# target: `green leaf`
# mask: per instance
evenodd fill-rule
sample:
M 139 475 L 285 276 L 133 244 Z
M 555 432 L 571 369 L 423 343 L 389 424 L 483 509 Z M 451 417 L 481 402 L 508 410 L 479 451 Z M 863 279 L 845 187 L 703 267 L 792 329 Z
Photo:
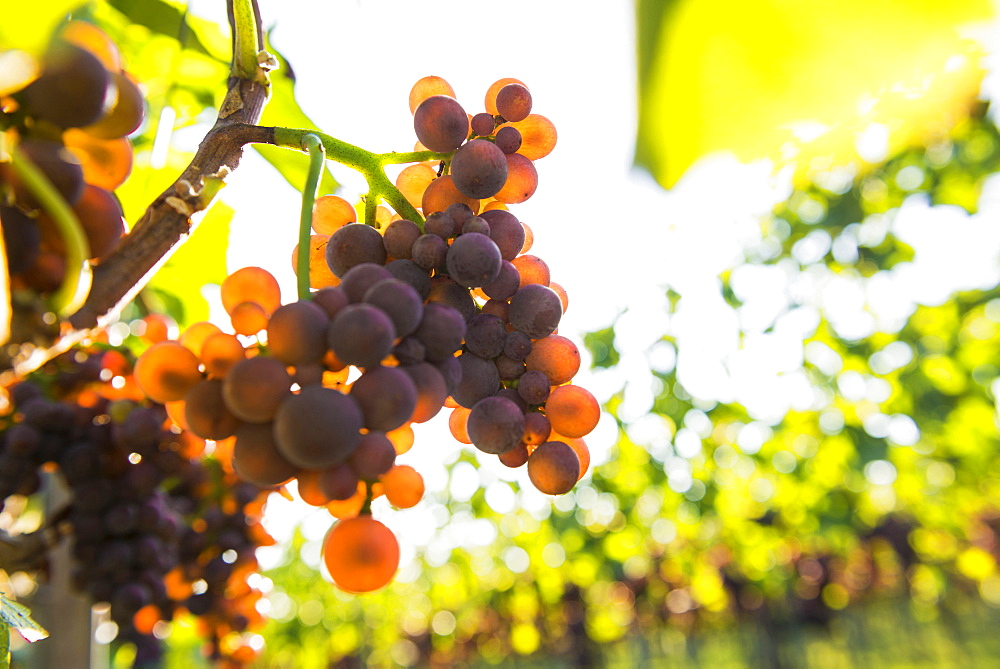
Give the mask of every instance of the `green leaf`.
M 699 159 L 717 153 L 733 154 L 742 161 L 769 160 L 777 167 L 794 163 L 803 173 L 811 167 L 858 161 L 857 145 L 867 129 L 882 126 L 889 132 L 888 152 L 950 127 L 967 112 L 980 87 L 982 48 L 961 34 L 961 29 L 993 15 L 987 0 L 945 4 L 932 0 L 846 0 L 830 5 L 769 0 L 753 3 L 725 0 L 709 4 L 692 0 L 641 0 L 637 8 L 639 111 L 636 163 L 647 168 L 662 185 L 669 188 Z
M 279 68 L 271 73 L 272 95 L 263 112 L 259 125 L 315 129 L 315 124 L 302 110 L 295 98 L 295 79 L 293 71 L 287 60 L 279 53 L 269 48 L 278 60 Z M 301 190 L 305 185 L 308 172 L 309 160 L 305 155 L 283 148 L 266 145 L 254 145 L 255 149 L 296 189 Z M 336 190 L 337 184 L 327 168 L 324 168 L 318 191 L 320 195 L 332 193 Z
M 226 276 L 226 252 L 234 209 L 221 202 L 216 202 L 210 208 L 188 241 L 183 244 L 157 273 L 147 286 L 161 302 L 161 307 L 183 327 L 197 321 L 206 320 L 209 315 L 209 307 L 201 291 L 206 284 L 220 284 Z
M 155 32 L 178 40 L 186 48 L 227 63 L 229 62 L 231 52 L 230 41 L 217 24 L 188 14 L 184 5 L 178 5 L 160 0 L 110 0 L 110 4 L 134 23 L 145 27 Z
M 72 12 L 83 4 L 80 0 L 53 0 L 39 3 L 6 3 L 0 23 L 0 50 L 11 49 L 22 49 L 37 55 L 44 52 L 51 37 Z
M 48 637 L 49 633 L 31 618 L 30 611 L 22 605 L 9 599 L 0 592 L 0 618 L 4 624 L 5 629 L 14 628 L 29 642 L 37 641 Z M 9 630 L 7 641 L 9 647 Z
M 617 365 L 620 359 L 620 355 L 614 344 L 615 334 L 614 326 L 593 332 L 584 334 L 584 344 L 590 352 L 593 360 L 593 367 L 608 368 Z

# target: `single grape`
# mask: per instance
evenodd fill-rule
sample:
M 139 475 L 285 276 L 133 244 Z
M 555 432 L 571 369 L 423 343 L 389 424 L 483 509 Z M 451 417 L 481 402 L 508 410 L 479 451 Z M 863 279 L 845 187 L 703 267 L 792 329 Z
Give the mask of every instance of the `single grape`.
M 513 122 L 524 120 L 530 114 L 532 106 L 532 98 L 530 92 L 523 84 L 511 83 L 506 85 L 498 91 L 496 99 L 497 112 L 506 120 Z
M 383 236 L 383 242 L 387 255 L 395 259 L 411 259 L 413 242 L 422 234 L 419 228 L 414 222 L 407 219 L 397 219 L 388 225 Z
M 41 75 L 21 92 L 32 116 L 46 120 L 62 128 L 87 126 L 96 122 L 105 112 L 109 94 L 113 89 L 109 72 L 97 57 L 85 49 L 63 40 L 55 40 L 43 56 Z
M 366 293 L 371 286 L 382 280 L 392 276 L 388 269 L 382 264 L 365 262 L 352 267 L 342 275 L 340 286 L 345 292 L 352 303 L 358 303 L 362 302 Z
M 372 431 L 361 435 L 357 446 L 348 461 L 359 479 L 373 481 L 386 472 L 393 466 L 397 454 L 392 443 L 385 433 L 380 431 Z
M 528 254 L 524 254 L 517 257 L 511 262 L 517 270 L 519 275 L 519 288 L 532 283 L 548 286 L 550 281 L 551 275 L 550 270 L 546 262 L 537 256 Z
M 418 80 L 413 86 L 409 94 L 409 108 L 412 115 L 420 104 L 420 103 L 432 96 L 437 95 L 443 95 L 455 98 L 455 92 L 451 85 L 442 77 L 434 75 L 428 75 Z
M 412 261 L 423 269 L 430 271 L 444 266 L 449 246 L 447 242 L 438 235 L 431 233 L 424 233 L 414 241 L 412 248 Z
M 386 267 L 394 277 L 403 281 L 415 289 L 422 300 L 426 300 L 430 293 L 431 283 L 429 271 L 421 267 L 411 260 L 407 259 L 397 259 L 387 264 Z
M 414 112 L 414 129 L 419 141 L 431 151 L 443 153 L 452 151 L 460 146 L 469 135 L 469 120 L 464 108 L 452 97 L 441 95 L 434 95 L 423 100 Z
M 374 284 L 365 292 L 363 301 L 379 308 L 389 316 L 394 325 L 396 337 L 405 337 L 413 332 L 419 324 L 422 316 L 423 308 L 423 302 L 416 290 L 411 286 L 403 281 L 393 278 L 386 278 Z
M 543 372 L 536 370 L 532 370 L 523 372 L 518 381 L 517 390 L 521 398 L 529 405 L 539 405 L 545 402 L 550 393 L 551 386 L 548 378 Z
M 413 414 L 417 404 L 417 388 L 408 374 L 398 367 L 378 366 L 367 370 L 351 386 L 350 397 L 356 401 L 363 414 L 363 426 L 368 429 L 388 432 L 401 426 L 408 421 Z
M 508 204 L 517 204 L 528 200 L 534 193 L 538 185 L 538 178 L 537 171 L 531 160 L 519 153 L 505 154 L 507 165 L 507 178 L 502 188 L 492 196 L 498 200 Z
M 521 280 L 517 267 L 510 261 L 503 260 L 496 278 L 492 281 L 482 286 L 483 292 L 490 298 L 501 300 L 507 300 L 514 295 L 520 286 Z
M 363 263 L 373 263 L 384 266 L 386 259 L 386 251 L 384 247 L 381 234 L 373 227 L 360 223 L 345 225 L 332 234 L 327 245 L 327 263 L 332 271 L 336 276 L 341 277 L 353 266 Z
M 509 322 L 514 328 L 523 332 L 533 339 L 541 338 L 553 333 L 558 325 L 562 314 L 561 303 L 556 293 L 546 286 L 538 284 L 528 284 L 518 290 L 510 300 L 508 314 Z
M 581 470 L 579 458 L 574 450 L 564 442 L 556 441 L 547 441 L 537 447 L 532 451 L 527 463 L 529 478 L 539 491 L 551 495 L 559 495 L 570 491 L 579 479 Z
M 503 126 L 496 132 L 495 142 L 496 146 L 505 154 L 511 154 L 517 152 L 521 146 L 522 140 L 520 132 L 514 126 Z
M 464 195 L 471 198 L 483 199 L 495 196 L 505 185 L 508 175 L 508 161 L 506 155 L 494 143 L 484 139 L 475 139 L 459 147 L 454 154 L 450 167 L 450 172 L 454 180 L 455 187 Z
M 283 363 L 276 359 L 264 356 L 243 359 L 231 367 L 223 382 L 223 395 L 227 407 L 238 419 L 252 423 L 264 423 L 273 419 L 279 407 L 290 394 L 292 381 Z
M 484 137 L 492 135 L 495 127 L 495 120 L 492 114 L 482 112 L 474 115 L 470 123 L 473 133 L 477 136 Z
M 557 386 L 567 383 L 573 378 L 580 369 L 581 359 L 579 348 L 569 339 L 555 333 L 535 341 L 531 346 L 525 360 L 528 370 L 540 370 L 548 377 L 550 385 Z
M 117 93 L 116 100 L 112 108 L 95 123 L 87 126 L 83 130 L 87 133 L 99 139 L 114 139 L 126 137 L 138 129 L 145 117 L 145 97 L 138 85 L 126 72 L 120 70 L 111 73 L 111 82 Z
M 500 250 L 503 260 L 512 261 L 519 253 L 524 243 L 524 229 L 519 220 L 510 212 L 502 210 L 491 210 L 482 213 L 481 217 L 485 219 L 490 225 L 490 236 Z
M 503 453 L 498 454 L 498 458 L 501 463 L 510 468 L 515 468 L 523 466 L 528 460 L 529 456 L 529 452 L 527 447 L 524 443 L 520 443 L 510 450 Z
M 332 194 L 328 194 L 315 198 L 312 215 L 312 228 L 317 234 L 331 235 L 345 225 L 357 222 L 357 212 L 352 204 L 342 197 Z
M 301 468 L 316 469 L 338 464 L 348 459 L 359 443 L 363 420 L 361 410 L 353 398 L 330 388 L 315 385 L 302 388 L 299 393 L 289 395 L 278 409 L 274 421 L 274 433 L 279 452 L 292 464 Z
M 499 91 L 508 84 L 514 83 L 524 85 L 523 82 L 515 78 L 507 78 L 500 79 L 491 84 L 485 95 L 484 105 L 487 112 L 492 115 L 499 114 L 496 102 Z
M 399 368 L 407 374 L 413 382 L 417 392 L 417 401 L 413 412 L 409 418 L 409 422 L 422 423 L 431 419 L 440 411 L 449 393 L 444 377 L 438 369 L 428 362 L 420 362 L 415 364 L 406 365 Z
M 273 423 L 256 424 L 243 422 L 236 430 L 232 458 L 233 467 L 239 477 L 244 480 L 266 488 L 284 484 L 298 474 L 299 468 L 289 462 L 279 450 L 275 441 Z
M 395 329 L 391 319 L 386 313 L 374 305 L 363 303 L 347 305 L 333 318 L 327 331 L 327 343 L 337 357 L 345 363 L 362 367 L 374 367 L 391 352 L 396 336 Z
M 495 242 L 488 236 L 478 233 L 469 233 L 458 236 L 447 249 L 445 262 L 448 273 L 457 284 L 466 288 L 478 287 L 493 282 L 499 275 L 502 260 L 500 250 Z
M 444 304 L 434 303 L 429 303 L 424 306 L 421 322 L 414 335 L 424 345 L 426 360 L 433 362 L 440 362 L 452 357 L 461 346 L 466 332 L 466 321 L 457 310 Z
M 421 200 L 422 211 L 427 214 L 437 211 L 445 211 L 454 204 L 465 204 L 474 212 L 478 213 L 480 209 L 480 200 L 466 196 L 456 187 L 453 176 L 447 175 L 435 179 L 426 189 Z
M 184 417 L 188 427 L 192 432 L 203 439 L 220 440 L 225 439 L 233 435 L 241 423 L 239 419 L 230 412 L 225 403 L 223 396 L 223 381 L 219 379 L 204 379 L 190 389 L 184 397 Z
M 480 400 L 472 407 L 467 423 L 468 435 L 474 445 L 483 452 L 494 454 L 500 454 L 515 448 L 520 442 L 525 429 L 524 415 L 519 407 L 507 398 L 491 395 Z
M 399 543 L 391 530 L 367 514 L 338 521 L 327 534 L 322 546 L 322 556 L 328 572 L 336 585 L 347 592 L 362 593 L 377 590 L 389 583 L 398 569 L 400 557 Z
M 321 361 L 327 350 L 326 332 L 329 326 L 330 319 L 322 308 L 311 301 L 298 301 L 281 306 L 272 314 L 267 327 L 267 341 L 270 355 L 287 365 L 294 366 L 317 364 Z
M 220 288 L 220 296 L 225 310 L 230 316 L 238 305 L 249 302 L 259 304 L 267 317 L 281 305 L 280 287 L 277 281 L 271 273 L 259 267 L 250 266 L 236 270 L 224 279 Z
M 554 125 L 547 117 L 537 114 L 530 114 L 524 120 L 503 125 L 497 129 L 497 135 L 506 127 L 513 127 L 519 132 L 521 139 L 521 145 L 516 152 L 530 160 L 536 160 L 542 158 L 551 153 L 557 142 L 557 133 Z
M 200 361 L 190 350 L 174 341 L 166 341 L 149 347 L 137 360 L 133 372 L 136 382 L 147 397 L 157 402 L 167 402 L 181 400 L 188 391 L 201 380 L 202 375 L 199 369 Z
M 497 316 L 486 314 L 478 314 L 467 321 L 467 329 L 465 339 L 465 346 L 468 351 L 482 358 L 490 359 L 495 358 L 502 353 L 507 332 L 505 322 Z
M 575 438 L 583 437 L 590 433 L 597 425 L 600 417 L 600 406 L 595 397 L 587 390 L 580 386 L 566 384 L 555 387 L 549 395 L 545 403 L 545 412 L 551 423 L 552 429 L 568 437 Z
M 431 290 L 428 299 L 428 303 L 439 303 L 448 305 L 457 311 L 467 320 L 473 317 L 477 311 L 476 305 L 468 289 L 459 285 L 448 276 L 442 275 L 432 280 Z
M 456 226 L 453 218 L 445 211 L 436 211 L 429 214 L 425 221 L 423 232 L 436 235 L 447 241 L 455 235 Z
M 472 408 L 479 400 L 494 394 L 499 390 L 500 384 L 499 374 L 496 367 L 492 361 L 481 358 L 465 351 L 457 359 L 461 367 L 461 379 L 452 393 L 453 400 L 461 406 Z

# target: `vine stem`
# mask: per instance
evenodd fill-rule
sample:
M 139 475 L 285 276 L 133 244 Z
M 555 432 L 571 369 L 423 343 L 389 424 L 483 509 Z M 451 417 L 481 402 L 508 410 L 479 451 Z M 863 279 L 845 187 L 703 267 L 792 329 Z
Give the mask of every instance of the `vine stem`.
M 234 48 L 231 72 L 235 76 L 243 79 L 267 84 L 266 76 L 262 78 L 258 58 L 260 39 L 258 32 L 258 15 L 253 0 L 232 0 L 232 22 L 234 37 Z
M 325 148 L 320 138 L 314 133 L 309 133 L 302 136 L 301 147 L 309 153 L 310 161 L 305 187 L 302 193 L 302 205 L 300 219 L 296 269 L 297 287 L 299 300 L 306 300 L 311 299 L 310 281 L 310 255 L 312 214 L 319 183 L 325 163 Z
M 50 306 L 61 318 L 71 314 L 81 307 L 91 287 L 92 273 L 88 259 L 90 255 L 89 243 L 74 211 L 43 172 L 16 146 L 10 146 L 13 168 L 15 172 L 53 220 L 66 245 L 66 273 L 62 283 L 50 299 Z
M 423 225 L 423 218 L 388 178 L 384 169 L 386 165 L 433 160 L 448 160 L 452 154 L 429 151 L 376 154 L 328 135 L 311 130 L 276 127 L 273 131 L 273 144 L 288 148 L 301 148 L 303 139 L 307 135 L 312 134 L 319 138 L 326 151 L 327 158 L 356 170 L 365 177 L 369 190 L 365 198 L 366 206 L 366 223 L 374 226 L 375 207 L 379 200 L 385 200 L 400 216 L 412 220 L 422 229 Z

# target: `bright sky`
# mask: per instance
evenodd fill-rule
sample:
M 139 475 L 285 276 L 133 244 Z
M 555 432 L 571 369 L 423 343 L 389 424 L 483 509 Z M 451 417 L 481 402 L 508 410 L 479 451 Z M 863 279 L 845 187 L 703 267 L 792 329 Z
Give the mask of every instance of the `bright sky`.
M 649 413 L 655 390 L 648 369 L 674 365 L 673 348 L 654 344 L 669 329 L 684 352 L 677 364 L 687 387 L 697 395 L 744 403 L 765 424 L 778 419 L 787 408 L 817 401 L 800 369 L 804 353 L 800 340 L 813 329 L 820 308 L 846 332 L 860 335 L 906 315 L 914 303 L 940 301 L 956 288 L 995 285 L 998 281 L 1000 182 L 990 181 L 977 217 L 912 200 L 895 224 L 897 233 L 918 250 L 915 261 L 868 285 L 816 276 L 793 287 L 810 295 L 807 305 L 779 318 L 772 331 L 764 331 L 792 295 L 791 271 L 780 266 L 745 268 L 733 278 L 747 302 L 737 315 L 721 298 L 717 274 L 739 263 L 747 246 L 760 242 L 759 216 L 789 195 L 786 180 L 771 178 L 767 169 L 719 158 L 697 165 L 669 195 L 631 167 L 636 115 L 632 2 L 418 2 L 403 0 L 259 0 L 266 25 L 274 26 L 273 41 L 295 67 L 300 104 L 321 131 L 373 151 L 410 150 L 415 140 L 406 98 L 413 82 L 429 73 L 446 77 L 469 113 L 482 111 L 484 90 L 496 79 L 509 76 L 523 80 L 533 92 L 534 110 L 554 120 L 560 135 L 555 152 L 537 162 L 539 189 L 531 200 L 511 208 L 535 233 L 534 253 L 545 259 L 571 299 L 560 330 L 582 344 L 582 333 L 617 322 L 617 344 L 623 355 L 617 369 L 596 374 L 582 372 L 576 379 L 602 400 L 628 383 L 622 418 L 637 420 Z M 237 208 L 229 268 L 260 264 L 276 272 L 289 300 L 295 294 L 289 259 L 296 236 L 299 194 L 275 179 L 255 153 L 250 152 L 222 197 Z M 411 511 L 384 511 L 380 516 L 402 536 L 405 559 L 417 544 L 446 557 L 455 538 L 441 529 L 440 507 L 427 500 Z M 512 473 L 491 459 L 448 492 L 455 499 L 468 499 L 477 483 L 487 486 L 489 503 L 500 512 L 518 505 L 544 513 L 549 500 L 531 491 L 516 500 L 506 485 L 490 486 L 494 480 L 522 480 L 523 469 Z M 416 464 L 432 491 L 447 486 L 445 465 L 459 453 L 441 418 L 418 431 L 416 447 L 400 461 Z M 600 463 L 616 439 L 615 423 L 607 418 L 587 440 Z M 317 543 L 331 522 L 324 514 L 309 513 L 303 526 L 313 541 L 309 560 L 318 557 Z M 658 421 L 640 420 L 633 436 L 645 444 L 669 438 Z M 365 185 L 351 170 L 333 168 L 347 198 L 356 199 Z M 664 287 L 668 284 L 684 296 L 676 313 L 668 317 Z M 805 256 L 824 250 L 822 234 L 800 250 Z M 198 0 L 195 11 L 209 10 L 207 0 Z M 487 543 L 491 535 L 468 533 Z M 879 234 L 874 223 L 864 234 Z M 296 512 L 281 505 L 281 515 Z

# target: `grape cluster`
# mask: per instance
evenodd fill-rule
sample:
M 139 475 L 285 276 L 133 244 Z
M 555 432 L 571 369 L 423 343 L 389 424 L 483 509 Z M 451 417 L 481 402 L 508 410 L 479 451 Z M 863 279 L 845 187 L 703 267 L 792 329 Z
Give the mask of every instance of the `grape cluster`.
M 470 118 L 441 79 L 432 77 L 419 81 L 409 97 L 420 148 L 451 155 L 436 171 L 424 162 L 405 169 L 396 181 L 405 197 L 420 204 L 425 220 L 416 222 L 380 209 L 375 227 L 359 223 L 354 205 L 334 194 L 315 200 L 308 270 L 311 295 L 283 305 L 277 280 L 262 267 L 244 267 L 226 278 L 219 293 L 233 331 L 205 322 L 194 324 L 178 337 L 151 345 L 136 362 L 135 379 L 149 398 L 164 403 L 176 425 L 208 440 L 233 442 L 232 466 L 241 478 L 262 487 L 280 487 L 296 478 L 299 497 L 338 518 L 324 542 L 323 559 L 335 583 L 349 592 L 367 592 L 386 585 L 398 568 L 399 546 L 391 530 L 370 515 L 370 501 L 382 495 L 396 508 L 410 508 L 423 497 L 423 477 L 414 469 L 395 460 L 413 445 L 412 424 L 428 421 L 448 406 L 453 435 L 512 467 L 527 464 L 529 479 L 545 494 L 568 492 L 588 469 L 590 452 L 582 438 L 595 428 L 600 412 L 597 401 L 586 389 L 570 383 L 580 366 L 579 349 L 556 331 L 569 299 L 542 259 L 529 253 L 534 234 L 506 206 L 530 198 L 538 182 L 533 162 L 554 147 L 555 131 L 548 119 L 531 112 L 531 95 L 521 81 L 500 79 L 487 93 L 486 112 Z
M 423 479 L 413 468 L 395 463 L 396 455 L 409 449 L 414 438 L 410 423 L 426 421 L 438 413 L 449 393 L 447 378 L 454 378 L 454 354 L 461 345 L 464 322 L 452 309 L 425 304 L 413 289 L 381 266 L 368 265 L 345 275 L 342 284 L 317 291 L 312 298 L 282 305 L 277 281 L 265 270 L 251 266 L 232 273 L 222 284 L 221 297 L 235 333 L 228 333 L 207 322 L 194 324 L 177 339 L 151 345 L 136 362 L 136 380 L 148 397 L 164 403 L 176 422 L 200 437 L 217 441 L 233 439 L 232 466 L 242 479 L 271 489 L 297 478 L 299 496 L 308 503 L 326 507 L 339 518 L 359 515 L 373 498 L 382 494 L 400 509 L 414 506 L 423 495 Z M 414 342 L 426 341 L 436 352 L 418 364 L 400 364 L 391 354 L 404 335 Z M 437 335 L 449 331 L 448 339 Z
M 128 136 L 137 129 L 145 117 L 143 92 L 122 66 L 121 56 L 111 39 L 95 25 L 82 21 L 71 21 L 60 31 L 40 60 L 38 77 L 24 80 L 24 86 L 2 100 L 0 120 L 24 159 L 34 164 L 49 180 L 76 215 L 89 243 L 90 259 L 96 263 L 116 246 L 125 231 L 122 209 L 113 191 L 124 182 L 132 169 L 132 146 Z M 39 294 L 50 293 L 59 287 L 66 272 L 66 244 L 49 211 L 16 173 L 10 162 L 0 162 L 0 212 L 12 289 L 25 288 Z
M 119 639 L 136 645 L 137 660 L 154 660 L 162 653 L 156 625 L 171 620 L 182 607 L 201 617 L 207 639 L 217 648 L 220 636 L 262 622 L 253 605 L 261 594 L 247 586 L 246 575 L 257 569 L 253 549 L 271 541 L 259 525 L 262 490 L 231 475 L 224 481 L 214 460 L 204 459 L 205 441 L 171 426 L 163 406 L 146 404 L 131 375 L 130 357 L 116 349 L 65 353 L 9 390 L 10 410 L 0 437 L 0 499 L 37 492 L 42 469 L 57 471 L 68 492 L 68 504 L 50 520 L 63 536 L 71 537 L 74 562 L 72 580 L 76 588 L 97 602 L 110 602 L 110 616 L 119 627 Z

